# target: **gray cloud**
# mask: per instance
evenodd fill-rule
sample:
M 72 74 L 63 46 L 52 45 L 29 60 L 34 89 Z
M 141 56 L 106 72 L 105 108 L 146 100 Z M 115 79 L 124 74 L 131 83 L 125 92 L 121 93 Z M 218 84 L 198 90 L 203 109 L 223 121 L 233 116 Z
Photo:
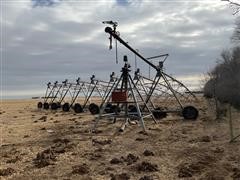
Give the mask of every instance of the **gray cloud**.
M 119 22 L 118 30 L 120 31 L 122 37 L 147 57 L 164 53 L 171 54 L 165 64 L 166 71 L 170 74 L 177 76 L 198 75 L 205 73 L 213 66 L 222 49 L 226 48 L 230 46 L 230 37 L 232 33 L 234 25 L 234 18 L 225 3 L 217 1 L 157 1 L 131 0 L 117 1 L 113 0 L 91 1 L 66 1 L 60 2 L 52 8 L 32 8 L 32 1 L 21 1 L 14 3 L 10 1 L 4 2 L 3 11 L 3 20 L 1 24 L 3 28 L 3 32 L 1 52 L 3 56 L 2 63 L 2 89 L 6 95 L 11 95 L 17 92 L 26 91 L 30 97 L 32 91 L 38 92 L 45 88 L 45 84 L 49 81 L 62 80 L 66 78 L 74 80 L 79 76 L 87 80 L 93 74 L 102 79 L 107 79 L 110 73 L 113 71 L 120 73 L 122 58 L 125 54 L 129 56 L 129 60 L 134 70 L 134 55 L 119 44 L 119 64 L 115 64 L 115 51 L 108 51 L 108 36 L 104 31 L 105 26 L 100 22 L 104 20 L 114 20 Z M 143 73 L 148 74 L 148 68 L 145 63 L 138 61 L 138 65 Z

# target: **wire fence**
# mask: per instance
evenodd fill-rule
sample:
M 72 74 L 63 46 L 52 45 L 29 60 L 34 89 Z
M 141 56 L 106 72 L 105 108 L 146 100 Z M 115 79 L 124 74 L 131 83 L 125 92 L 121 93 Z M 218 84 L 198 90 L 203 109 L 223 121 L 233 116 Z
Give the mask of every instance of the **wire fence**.
M 236 140 L 240 140 L 240 111 L 236 109 L 229 105 L 228 108 L 227 118 L 228 118 L 230 134 L 230 142 L 234 142 Z
M 240 110 L 235 109 L 235 108 L 228 104 L 225 104 L 221 103 L 215 99 L 214 98 L 212 99 L 207 99 L 209 110 L 214 117 L 213 117 L 216 121 L 220 121 L 225 120 L 228 124 L 229 128 L 229 132 L 230 142 L 239 141 L 240 141 Z

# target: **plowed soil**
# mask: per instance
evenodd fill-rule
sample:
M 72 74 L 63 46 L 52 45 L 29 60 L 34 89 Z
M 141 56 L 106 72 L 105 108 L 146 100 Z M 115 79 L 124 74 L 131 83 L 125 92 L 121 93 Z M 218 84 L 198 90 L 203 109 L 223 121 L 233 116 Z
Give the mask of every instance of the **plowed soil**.
M 147 133 L 143 133 L 140 125 L 136 124 L 128 125 L 123 133 L 118 131 L 122 123 L 119 119 L 116 124 L 106 119 L 101 120 L 95 133 L 91 132 L 94 122 L 94 116 L 86 112 L 79 114 L 72 112 L 67 112 L 37 109 L 37 100 L 7 100 L 2 102 L 0 108 L 1 130 L 0 163 L 1 161 L 0 174 L 1 179 L 64 179 L 66 180 L 71 179 L 102 180 L 106 179 L 119 180 L 136 179 L 147 180 L 158 179 L 162 180 L 173 179 L 200 179 L 204 180 L 209 179 L 240 179 L 240 138 L 233 143 L 229 143 L 229 127 L 227 119 L 224 119 L 216 121 L 205 100 L 203 99 L 198 107 L 199 111 L 199 118 L 195 121 L 185 120 L 181 117 L 177 115 L 168 115 L 165 119 L 158 120 L 156 125 L 151 119 L 145 119 L 145 124 L 147 129 Z

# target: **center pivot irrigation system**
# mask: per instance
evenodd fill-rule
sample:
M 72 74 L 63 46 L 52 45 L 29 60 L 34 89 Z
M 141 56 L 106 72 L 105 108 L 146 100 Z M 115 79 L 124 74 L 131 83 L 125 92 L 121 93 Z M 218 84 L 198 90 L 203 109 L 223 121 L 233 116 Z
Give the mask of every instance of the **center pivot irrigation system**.
M 156 122 L 155 118 L 165 117 L 167 112 L 179 112 L 186 119 L 196 119 L 198 116 L 198 110 L 193 106 L 188 105 L 184 107 L 179 96 L 184 97 L 185 101 L 189 99 L 189 96 L 192 96 L 196 101 L 196 97 L 190 91 L 190 90 L 179 81 L 167 74 L 163 72 L 163 64 L 169 54 L 164 54 L 157 56 L 149 58 L 145 58 L 137 51 L 133 48 L 125 41 L 120 37 L 120 33 L 116 31 L 117 22 L 109 21 L 104 21 L 103 24 L 109 24 L 113 26 L 113 28 L 109 27 L 105 27 L 105 32 L 109 34 L 110 46 L 109 46 L 111 50 L 112 46 L 112 38 L 119 42 L 132 52 L 151 67 L 156 70 L 156 74 L 153 80 L 140 75 L 140 70 L 138 69 L 135 73 L 135 83 L 130 74 L 130 64 L 128 64 L 127 56 L 124 56 L 124 65 L 121 72 L 122 72 L 121 76 L 117 82 L 110 90 L 108 94 L 105 99 L 101 103 L 98 117 L 95 124 L 95 129 L 101 117 L 109 116 L 114 117 L 114 121 L 117 118 L 124 118 L 125 121 L 122 127 L 124 128 L 132 119 L 137 119 L 140 123 L 145 132 L 145 127 L 144 123 L 143 118 L 150 117 Z M 165 108 L 157 107 L 154 104 L 152 100 L 153 94 L 160 91 L 158 98 L 163 100 L 172 95 L 177 102 L 179 108 L 169 110 Z M 115 111 L 111 114 L 104 114 L 105 107 L 109 104 L 111 100 L 111 104 L 115 104 Z M 159 62 L 157 66 L 149 60 L 156 57 L 164 57 L 164 60 Z M 185 93 L 186 93 L 188 97 L 185 97 Z M 181 88 L 185 91 L 180 91 Z M 117 49 L 116 54 L 117 56 Z
M 198 101 L 195 95 L 182 83 L 173 77 L 164 72 L 163 65 L 169 54 L 163 54 L 147 58 L 146 58 L 133 48 L 125 41 L 120 37 L 120 33 L 116 30 L 119 23 L 111 21 L 105 21 L 102 23 L 111 25 L 112 27 L 106 27 L 105 32 L 110 35 L 109 38 L 110 42 L 109 49 L 112 49 L 112 40 L 115 39 L 116 55 L 116 61 L 118 64 L 118 59 L 117 42 L 119 42 L 138 57 L 156 72 L 154 78 L 147 77 L 141 74 L 138 68 L 134 73 L 134 77 L 131 76 L 131 67 L 126 56 L 123 57 L 124 64 L 121 70 L 121 75 L 117 79 L 114 73 L 110 74 L 110 81 L 104 81 L 96 79 L 94 75 L 90 78 L 90 82 L 81 81 L 79 77 L 75 83 L 70 83 L 66 80 L 59 84 L 56 81 L 53 85 L 48 82 L 43 104 L 42 102 L 38 102 L 38 108 L 50 109 L 55 110 L 62 107 L 63 111 L 70 111 L 71 108 L 78 113 L 84 112 L 87 106 L 92 115 L 96 115 L 96 119 L 94 129 L 97 128 L 100 119 L 104 117 L 109 117 L 115 121 L 118 119 L 123 119 L 125 120 L 121 128 L 122 131 L 128 123 L 132 123 L 132 120 L 137 120 L 145 132 L 144 118 L 152 119 L 156 123 L 156 119 L 160 119 L 167 116 L 167 113 L 176 113 L 180 115 L 185 119 L 190 119 L 195 120 L 198 116 L 198 110 L 191 104 Z M 91 103 L 91 97 L 98 97 L 98 102 Z M 151 61 L 158 58 L 164 59 L 155 64 Z M 78 98 L 83 100 L 82 105 L 76 102 Z M 65 97 L 69 94 L 68 98 Z
M 108 82 L 102 80 L 96 79 L 95 75 L 91 75 L 89 83 L 88 81 L 83 81 L 79 78 L 78 77 L 75 83 L 70 83 L 67 79 L 61 83 L 61 84 L 57 81 L 52 84 L 51 82 L 47 83 L 47 88 L 45 94 L 43 98 L 43 102 L 38 102 L 37 106 L 40 110 L 42 108 L 46 110 L 50 109 L 52 110 L 56 110 L 62 108 L 63 111 L 67 112 L 71 110 L 72 109 L 77 113 L 81 113 L 85 111 L 87 109 L 89 109 L 92 114 L 96 114 L 97 113 L 94 108 L 93 109 L 93 110 L 89 107 L 95 107 L 95 104 L 91 103 L 91 97 L 95 97 L 96 99 L 100 99 L 101 102 L 116 79 L 114 71 L 110 75 L 110 79 Z

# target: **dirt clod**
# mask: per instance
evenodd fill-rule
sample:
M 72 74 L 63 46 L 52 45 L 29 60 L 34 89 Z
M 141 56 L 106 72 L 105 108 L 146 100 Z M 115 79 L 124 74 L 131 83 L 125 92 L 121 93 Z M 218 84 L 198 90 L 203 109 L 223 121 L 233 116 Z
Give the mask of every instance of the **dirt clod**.
M 189 167 L 185 166 L 184 166 L 180 168 L 179 171 L 178 176 L 179 178 L 192 177 L 193 176 L 193 172 L 192 171 Z
M 53 140 L 54 144 L 51 146 L 51 148 L 54 152 L 55 153 L 65 153 L 66 151 L 66 149 L 71 148 L 72 148 L 73 144 L 69 144 L 70 140 L 66 139 L 62 139 L 58 138 Z
M 101 145 L 105 145 L 113 143 L 112 142 L 112 140 L 108 139 L 104 140 L 100 140 L 94 139 L 92 141 L 93 145 L 97 144 Z
M 5 169 L 0 169 L 0 176 L 7 176 L 11 175 L 16 172 L 13 168 L 7 168 Z
M 77 119 L 75 118 L 70 118 L 69 121 L 75 121 Z
M 144 156 L 154 156 L 154 153 L 153 152 L 149 150 L 145 150 L 143 153 Z
M 139 179 L 140 180 L 153 180 L 153 177 L 151 176 L 144 176 Z
M 34 160 L 33 158 L 34 165 L 38 168 L 42 168 L 55 163 L 53 162 L 56 161 L 56 157 L 52 149 L 48 148 L 50 149 L 47 149 L 37 154 L 36 158 Z
M 121 160 L 117 158 L 113 158 L 110 162 L 112 164 L 119 164 L 123 162 Z
M 37 120 L 39 120 L 46 121 L 47 120 L 47 116 L 42 116 L 42 117 Z
M 158 166 L 156 164 L 152 164 L 148 162 L 143 161 L 143 162 L 137 165 L 137 171 L 142 172 L 153 172 L 158 171 Z
M 91 153 L 90 160 L 97 160 L 103 157 L 102 156 L 100 153 L 93 153 L 92 155 Z
M 199 142 L 210 142 L 211 140 L 210 136 L 201 136 L 203 137 L 199 138 Z
M 21 160 L 21 157 L 20 156 L 16 156 L 6 161 L 6 163 L 16 163 L 16 162 Z
M 148 136 L 148 133 L 145 131 L 141 131 L 137 133 Z
M 201 136 L 203 137 L 199 137 L 189 140 L 190 143 L 203 142 L 211 142 L 211 137 L 209 136 Z
M 199 180 L 225 180 L 224 176 L 221 175 L 221 173 L 215 171 L 211 171 L 209 172 L 208 172 L 204 175 L 206 176 L 204 176 Z
M 69 129 L 74 129 L 76 127 L 72 126 L 69 126 Z
M 103 133 L 102 132 L 102 130 L 95 130 L 93 131 L 92 132 L 92 133 L 97 134 Z
M 124 159 L 126 163 L 127 161 L 127 165 L 130 165 L 138 161 L 139 157 L 134 155 L 135 154 L 130 154 L 132 153 L 128 154 L 126 158 Z
M 178 176 L 179 178 L 188 177 L 192 177 L 194 174 L 199 173 L 204 169 L 204 167 L 202 163 L 191 163 L 193 164 L 183 163 L 185 164 L 181 164 L 179 167 L 179 171 Z
M 61 139 L 62 138 L 57 138 L 53 140 L 53 143 L 65 143 L 66 144 L 70 142 L 70 140 L 65 138 Z
M 108 171 L 113 171 L 116 170 L 112 167 L 106 167 L 105 170 Z
M 224 152 L 224 148 L 218 147 L 214 149 L 213 152 L 216 153 L 223 153 Z
M 129 180 L 130 179 L 130 175 L 126 173 L 121 173 L 123 174 L 119 174 L 113 175 L 114 174 L 109 175 L 111 176 L 111 180 Z
M 233 173 L 231 177 L 233 177 L 231 178 L 238 180 L 236 179 L 240 179 L 240 169 L 236 168 L 235 168 Z
M 86 165 L 88 164 L 83 164 L 81 165 L 76 165 L 72 167 L 73 171 L 72 169 L 72 174 L 78 174 L 82 175 L 87 174 L 90 172 L 90 168 Z

